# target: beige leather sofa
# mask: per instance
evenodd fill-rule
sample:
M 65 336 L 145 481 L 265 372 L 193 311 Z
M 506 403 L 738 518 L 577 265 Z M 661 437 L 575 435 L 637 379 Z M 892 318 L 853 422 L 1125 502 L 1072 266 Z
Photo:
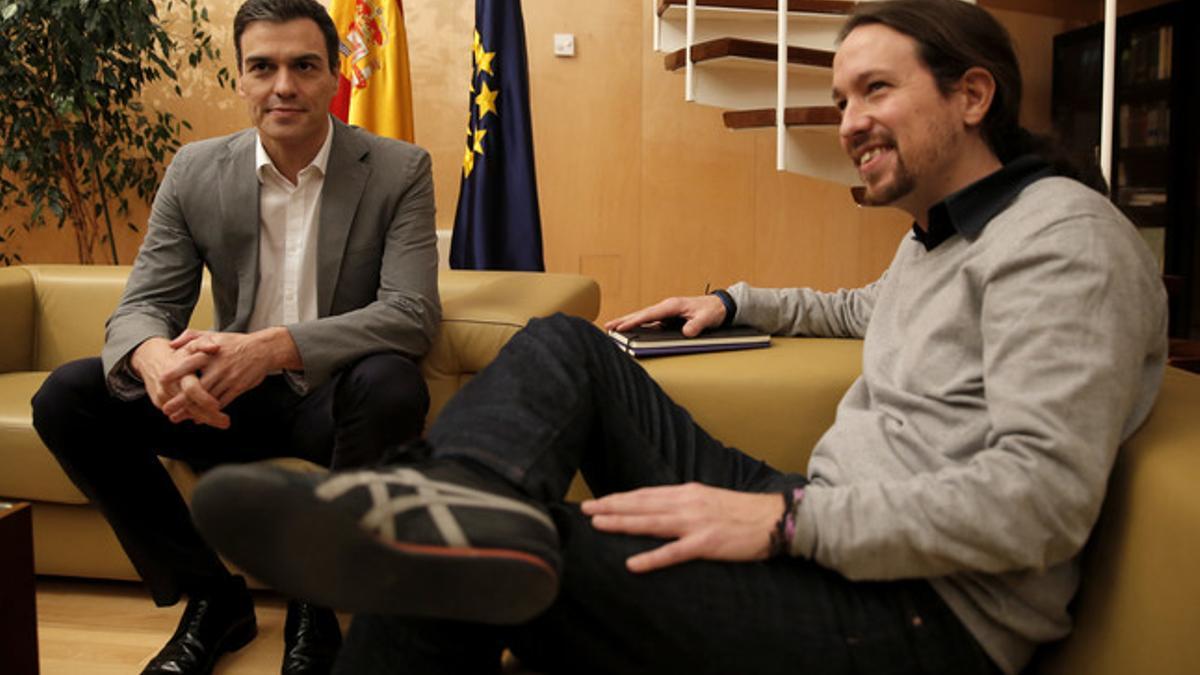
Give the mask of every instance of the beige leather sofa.
M 1182 675 L 1200 672 L 1200 407 L 1200 376 L 1171 368 L 1151 417 L 1121 452 L 1099 526 L 1085 554 L 1083 586 L 1075 608 L 1077 628 L 1067 640 L 1040 650 L 1032 672 L 1080 675 Z M 117 268 L 30 267 L 0 270 L 0 496 L 33 500 L 39 573 L 134 579 L 132 570 L 102 520 L 68 482 L 29 428 L 28 400 L 48 369 L 69 358 L 98 352 L 103 320 L 114 304 L 126 272 Z M 861 343 L 853 340 L 775 339 L 771 349 L 662 358 L 642 362 L 650 373 L 714 435 L 785 470 L 804 471 L 808 451 L 833 420 L 838 400 L 860 371 Z M 593 318 L 597 312 L 598 292 L 594 284 L 582 278 L 495 273 L 443 272 L 441 283 L 445 313 L 442 334 L 424 365 L 434 401 L 431 417 L 470 375 L 483 367 L 526 318 L 558 310 Z M 186 488 L 192 477 L 175 463 L 168 463 Z
M 1182 675 L 1200 672 L 1200 376 L 1169 367 L 1157 403 L 1148 421 L 1123 448 L 1110 485 L 1102 517 L 1085 554 L 1082 586 L 1074 612 L 1078 625 L 1070 638 L 1040 650 L 1031 672 L 1069 675 Z M 777 337 L 769 349 L 660 358 L 643 361 L 645 366 L 670 395 L 692 412 L 699 423 L 717 438 L 764 459 L 779 469 L 804 472 L 809 450 L 833 420 L 838 400 L 861 370 L 861 341 Z
M 31 427 L 30 399 L 51 369 L 71 359 L 98 355 L 103 341 L 103 323 L 115 306 L 127 278 L 129 267 L 27 266 L 0 268 L 0 500 L 30 501 L 33 505 L 36 572 L 42 574 L 118 579 L 138 578 L 104 520 L 65 476 Z M 575 275 L 441 270 L 439 286 L 444 311 L 440 332 L 421 366 L 431 393 L 431 420 L 464 382 L 490 362 L 511 336 L 531 318 L 561 311 L 594 320 L 599 308 L 599 288 L 593 280 Z M 183 463 L 165 460 L 167 468 L 186 495 L 196 479 Z M 212 305 L 206 292 L 191 321 L 194 327 L 211 328 Z

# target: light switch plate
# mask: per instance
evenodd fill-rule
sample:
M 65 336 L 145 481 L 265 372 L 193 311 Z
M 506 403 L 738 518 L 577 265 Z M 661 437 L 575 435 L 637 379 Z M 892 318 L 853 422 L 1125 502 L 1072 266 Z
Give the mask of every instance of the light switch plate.
M 575 38 L 574 34 L 566 33 L 556 33 L 554 36 L 554 52 L 556 56 L 565 57 L 573 57 L 575 54 Z

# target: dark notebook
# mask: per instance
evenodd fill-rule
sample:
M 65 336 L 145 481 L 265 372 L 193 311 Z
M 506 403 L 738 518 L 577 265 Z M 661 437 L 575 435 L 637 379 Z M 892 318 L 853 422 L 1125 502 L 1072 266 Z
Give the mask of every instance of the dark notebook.
M 705 330 L 697 337 L 685 337 L 679 328 L 666 328 L 658 324 L 648 324 L 629 331 L 610 331 L 609 336 L 622 348 L 637 358 L 653 356 L 762 348 L 770 346 L 770 335 L 750 327 L 738 326 Z

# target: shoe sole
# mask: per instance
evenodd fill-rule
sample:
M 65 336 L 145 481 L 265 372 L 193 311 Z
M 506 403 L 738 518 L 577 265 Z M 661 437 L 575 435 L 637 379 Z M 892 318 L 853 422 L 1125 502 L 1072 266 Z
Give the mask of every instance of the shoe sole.
M 315 497 L 312 486 L 297 484 L 281 476 L 250 467 L 228 466 L 215 469 L 197 485 L 192 504 L 195 521 L 209 542 L 241 568 L 268 585 L 289 596 L 357 613 L 395 614 L 497 624 L 517 624 L 529 620 L 550 605 L 558 591 L 558 573 L 536 555 L 505 548 L 453 547 L 382 541 L 363 530 L 354 517 Z

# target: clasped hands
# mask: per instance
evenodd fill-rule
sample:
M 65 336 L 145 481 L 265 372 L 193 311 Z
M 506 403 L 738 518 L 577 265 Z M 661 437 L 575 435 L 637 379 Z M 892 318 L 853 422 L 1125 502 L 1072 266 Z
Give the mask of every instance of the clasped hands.
M 222 409 L 244 392 L 258 386 L 272 370 L 299 367 L 299 355 L 287 329 L 275 326 L 249 334 L 188 330 L 169 341 L 164 338 L 149 338 L 134 351 L 131 360 L 133 369 L 143 381 L 151 401 L 175 424 L 187 420 L 225 430 L 231 422 Z

